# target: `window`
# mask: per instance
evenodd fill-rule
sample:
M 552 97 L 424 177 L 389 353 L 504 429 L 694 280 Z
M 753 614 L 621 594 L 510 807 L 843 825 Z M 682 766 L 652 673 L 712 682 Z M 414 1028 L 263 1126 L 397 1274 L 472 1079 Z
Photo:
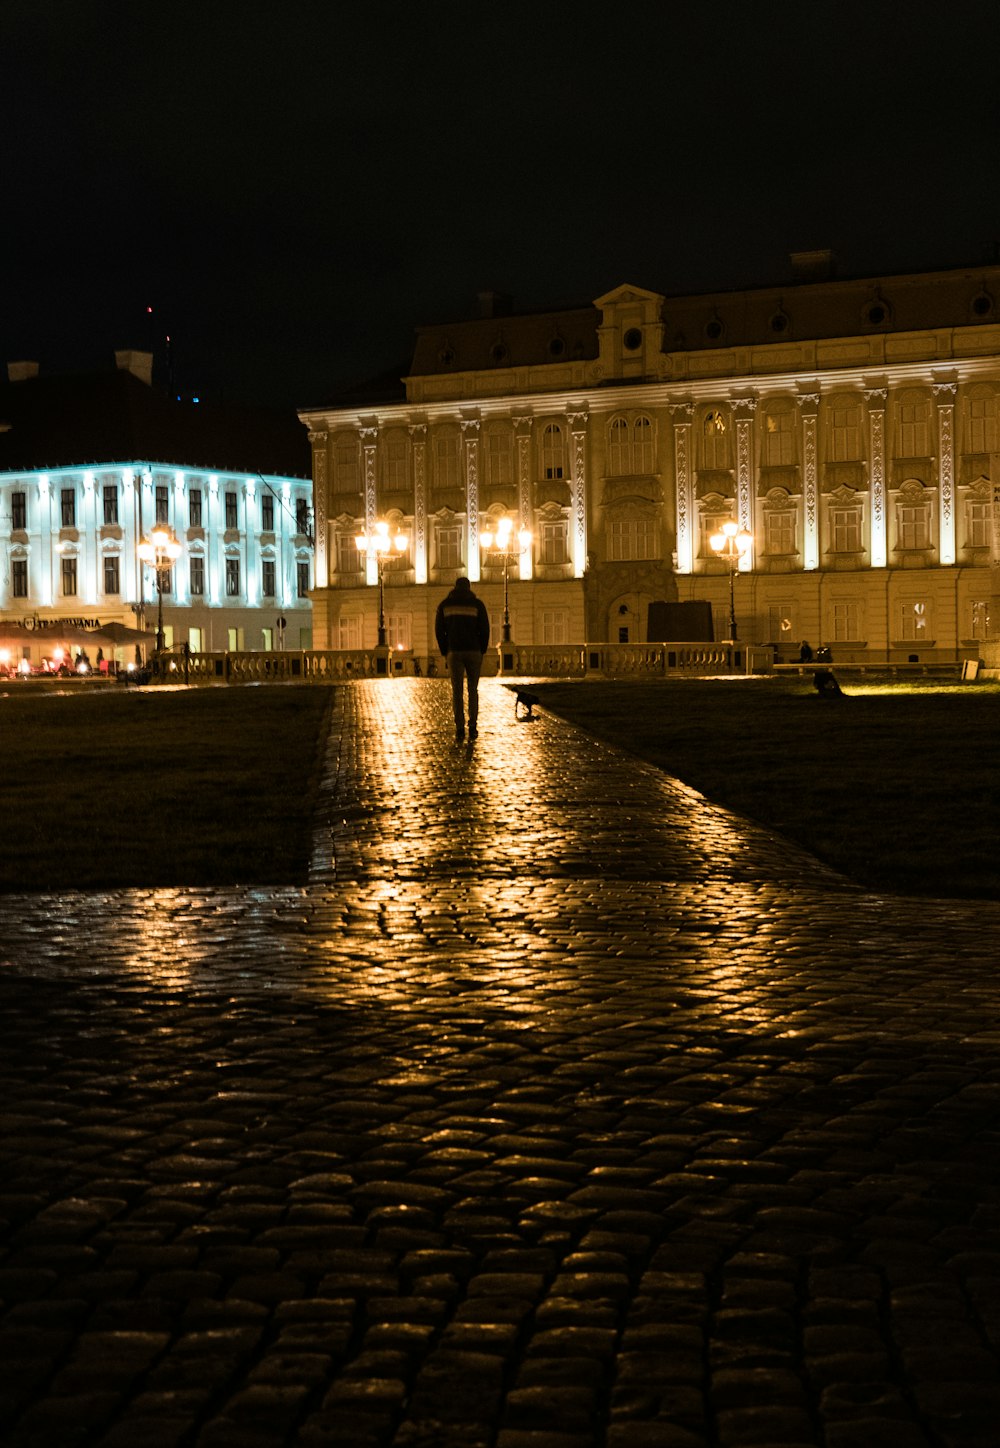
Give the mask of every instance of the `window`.
M 61 561 L 61 570 L 62 596 L 67 597 L 77 596 L 77 559 L 73 557 L 64 557 Z
M 22 491 L 14 491 L 11 496 L 12 529 L 16 531 L 25 531 L 27 526 L 26 507 L 26 493 Z
M 189 525 L 193 528 L 200 528 L 202 525 L 202 493 L 201 489 L 192 489 L 189 494 Z
M 563 432 L 557 424 L 550 424 L 544 429 L 542 443 L 542 475 L 546 480 L 563 478 L 565 465 Z
M 226 597 L 240 597 L 240 561 L 235 558 L 225 558 Z
M 842 462 L 857 461 L 863 457 L 862 442 L 861 408 L 859 403 L 832 404 L 828 415 L 829 425 L 829 457 L 831 462 Z
M 765 418 L 764 447 L 764 466 L 789 466 L 796 462 L 795 436 L 796 416 L 790 412 L 768 414 Z
M 926 400 L 901 401 L 898 405 L 899 439 L 899 456 L 907 458 L 923 458 L 931 455 L 929 404 Z
M 276 569 L 274 560 L 264 559 L 262 563 L 262 595 L 267 598 L 274 598 L 276 590 Z
M 105 555 L 103 561 L 103 571 L 104 591 L 105 595 L 118 595 L 120 591 L 120 561 L 117 555 Z
M 861 513 L 859 508 L 836 508 L 831 510 L 832 551 L 855 553 L 862 551 L 861 534 Z
M 796 611 L 794 603 L 790 600 L 768 605 L 768 641 L 786 647 L 799 638 L 795 627 Z
M 405 491 L 408 485 L 407 468 L 408 452 L 406 439 L 395 435 L 387 440 L 385 450 L 385 483 L 388 490 Z
M 560 645 L 568 642 L 568 611 L 564 609 L 546 609 L 541 611 L 540 623 L 542 644 L 555 645 Z
M 900 550 L 915 549 L 925 549 L 930 546 L 929 531 L 929 516 L 927 507 L 923 505 L 913 506 L 901 506 L 897 510 L 897 525 L 898 541 L 897 545 Z
M 386 619 L 386 640 L 390 649 L 410 650 L 412 646 L 411 614 L 387 614 Z
M 356 535 L 339 529 L 336 535 L 336 565 L 337 573 L 350 575 L 359 573 L 362 567 L 362 556 L 356 544 Z
M 457 435 L 436 436 L 434 442 L 434 459 L 435 481 L 438 486 L 455 488 L 461 486 L 460 453 L 460 440 Z
M 861 606 L 860 601 L 852 599 L 832 603 L 833 621 L 833 642 L 860 641 Z
M 362 648 L 362 620 L 360 615 L 352 614 L 339 617 L 337 628 L 338 641 L 337 647 L 342 650 L 354 650 Z
M 296 501 L 296 533 L 301 536 L 308 536 L 310 532 L 309 504 L 307 500 L 299 497 Z
M 653 426 L 650 418 L 640 414 L 632 423 L 624 416 L 614 417 L 609 425 L 608 442 L 608 463 L 610 476 L 630 476 L 651 473 L 654 469 L 655 454 Z
M 989 453 L 997 451 L 996 397 L 992 396 L 972 396 L 969 401 L 969 434 L 967 451 L 971 453 Z
M 159 524 L 166 524 L 169 520 L 169 491 L 166 485 L 157 485 L 155 489 L 155 521 Z
M 635 419 L 633 430 L 633 469 L 636 474 L 651 474 L 654 469 L 654 434 L 652 421 L 647 416 L 640 416 Z
M 105 526 L 113 526 L 119 523 L 119 505 L 117 484 L 103 486 L 103 517 Z
M 354 493 L 359 491 L 360 482 L 359 473 L 359 456 L 357 438 L 345 437 L 339 440 L 334 448 L 333 470 L 335 491 L 341 493 Z
M 992 527 L 992 508 L 990 503 L 969 500 L 966 510 L 967 524 L 967 545 L 971 548 L 985 548 L 990 546 Z
M 703 467 L 708 471 L 721 471 L 728 470 L 730 466 L 729 434 L 727 427 L 726 415 L 719 408 L 713 408 L 707 412 L 704 420 L 702 450 Z
M 12 570 L 12 592 L 14 597 L 23 598 L 28 597 L 28 559 L 14 559 L 11 566 Z
M 297 595 L 300 599 L 308 597 L 310 586 L 310 569 L 308 561 L 299 561 L 296 565 Z
M 540 531 L 540 546 L 539 561 L 541 565 L 556 566 L 565 564 L 569 561 L 567 524 L 565 519 L 542 523 Z
M 655 519 L 648 517 L 614 519 L 609 525 L 608 536 L 609 543 L 608 556 L 610 561 L 624 561 L 656 558 L 657 554 L 657 528 Z
M 274 532 L 274 497 L 270 492 L 266 492 L 262 495 L 261 502 L 261 527 L 264 532 Z
M 61 526 L 65 528 L 75 527 L 76 516 L 75 503 L 75 490 L 71 488 L 63 488 L 61 492 Z
M 189 590 L 192 597 L 200 597 L 204 595 L 205 589 L 205 575 L 204 558 L 200 556 L 192 556 L 189 561 Z
M 796 552 L 795 539 L 795 513 L 790 511 L 782 511 L 768 512 L 765 516 L 766 542 L 766 552 L 770 555 L 787 555 Z
M 613 476 L 626 476 L 630 470 L 629 426 L 626 417 L 615 417 L 610 421 L 608 435 L 608 473 Z
M 491 431 L 486 435 L 486 482 L 494 486 L 510 485 L 513 481 L 513 469 L 511 440 L 509 435 L 503 432 Z
M 225 494 L 225 526 L 227 530 L 234 530 L 238 528 L 238 504 L 237 493 L 228 490 Z
M 990 638 L 990 609 L 988 600 L 971 600 L 970 608 L 971 637 L 976 640 Z
M 462 567 L 462 527 L 457 525 L 438 526 L 435 534 L 436 548 L 436 561 L 438 569 L 457 569 Z
M 899 600 L 899 631 L 897 636 L 901 641 L 918 643 L 927 641 L 929 636 L 928 621 L 928 604 L 922 600 L 905 600 Z

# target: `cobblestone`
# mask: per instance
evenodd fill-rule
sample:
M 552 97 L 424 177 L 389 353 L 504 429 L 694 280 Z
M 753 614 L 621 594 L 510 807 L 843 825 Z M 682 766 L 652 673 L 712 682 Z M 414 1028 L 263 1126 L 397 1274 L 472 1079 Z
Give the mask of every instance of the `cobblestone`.
M 689 789 L 549 716 L 521 724 L 501 683 L 484 682 L 478 743 L 456 748 L 443 681 L 389 679 L 340 689 L 319 797 L 311 881 L 301 888 L 207 891 L 172 889 L 6 899 L 0 938 L 0 1412 L 12 1448 L 741 1448 L 970 1448 L 995 1443 L 1000 1381 L 1000 1025 L 1000 903 L 897 899 L 863 893 L 785 841 L 713 807 Z

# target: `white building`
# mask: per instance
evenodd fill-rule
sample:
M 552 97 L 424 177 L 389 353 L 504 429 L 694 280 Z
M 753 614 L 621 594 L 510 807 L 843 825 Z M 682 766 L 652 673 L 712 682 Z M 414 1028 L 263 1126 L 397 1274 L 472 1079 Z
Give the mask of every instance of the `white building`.
M 107 624 L 156 629 L 159 601 L 155 568 L 140 561 L 138 547 L 156 527 L 167 530 L 181 547 L 176 563 L 162 574 L 162 613 L 166 646 L 188 644 L 193 652 L 311 646 L 312 502 L 308 450 L 296 417 L 170 399 L 151 385 L 152 357 L 147 353 L 121 352 L 116 370 L 74 377 L 45 377 L 34 363 L 9 364 L 7 385 L 0 393 L 0 623 L 25 626 L 33 633 L 31 653 L 42 652 L 61 625 L 95 630 Z
M 797 254 L 786 286 L 686 297 L 623 286 L 578 309 L 516 316 L 493 295 L 484 296 L 478 319 L 419 330 L 412 363 L 398 386 L 300 413 L 312 441 L 317 532 L 314 637 L 320 648 L 375 643 L 377 564 L 354 543 L 381 520 L 406 538 L 406 551 L 384 565 L 384 609 L 389 642 L 432 655 L 434 606 L 460 571 L 477 583 L 499 635 L 504 571 L 479 539 L 504 514 L 533 537 L 529 548 L 508 563 L 509 615 L 517 644 L 646 640 L 653 605 L 708 601 L 717 639 L 728 637 L 731 577 L 708 540 L 729 519 L 754 540 L 732 581 L 739 638 L 794 657 L 802 639 L 833 648 L 835 659 L 952 660 L 972 651 L 1000 622 L 1000 266 L 837 281 L 829 253 Z

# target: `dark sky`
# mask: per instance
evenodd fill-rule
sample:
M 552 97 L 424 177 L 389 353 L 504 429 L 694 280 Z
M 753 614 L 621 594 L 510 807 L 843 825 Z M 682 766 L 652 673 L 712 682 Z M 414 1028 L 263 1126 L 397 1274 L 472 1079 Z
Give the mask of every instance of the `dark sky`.
M 6 118 L 0 137 L 0 332 L 8 360 L 32 358 L 49 370 L 110 365 L 116 346 L 154 349 L 161 376 L 168 332 L 178 389 L 286 405 L 316 403 L 342 383 L 386 370 L 408 355 L 416 325 L 473 314 L 478 290 L 505 290 L 520 307 L 586 303 L 625 280 L 667 293 L 784 281 L 790 250 L 832 246 L 843 276 L 985 262 L 1000 236 L 998 89 L 994 78 L 1000 19 L 997 0 L 763 0 L 683 6 L 675 1 L 362 0 L 4 0 L 0 76 Z

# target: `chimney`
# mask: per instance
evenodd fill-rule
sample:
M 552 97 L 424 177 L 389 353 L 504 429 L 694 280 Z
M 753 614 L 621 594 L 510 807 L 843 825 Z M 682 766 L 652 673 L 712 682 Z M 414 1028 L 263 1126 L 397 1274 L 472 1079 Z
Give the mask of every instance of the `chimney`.
M 39 363 L 32 361 L 16 361 L 7 363 L 8 380 L 13 383 L 38 377 L 39 372 Z
M 480 319 L 488 319 L 511 315 L 513 306 L 512 299 L 509 295 L 492 290 L 484 290 L 477 293 L 479 315 Z
M 794 281 L 817 282 L 832 280 L 834 271 L 834 252 L 828 248 L 790 253 L 790 259 Z
M 115 351 L 116 366 L 121 370 L 128 371 L 149 386 L 152 383 L 153 354 L 149 352 L 130 350 Z

